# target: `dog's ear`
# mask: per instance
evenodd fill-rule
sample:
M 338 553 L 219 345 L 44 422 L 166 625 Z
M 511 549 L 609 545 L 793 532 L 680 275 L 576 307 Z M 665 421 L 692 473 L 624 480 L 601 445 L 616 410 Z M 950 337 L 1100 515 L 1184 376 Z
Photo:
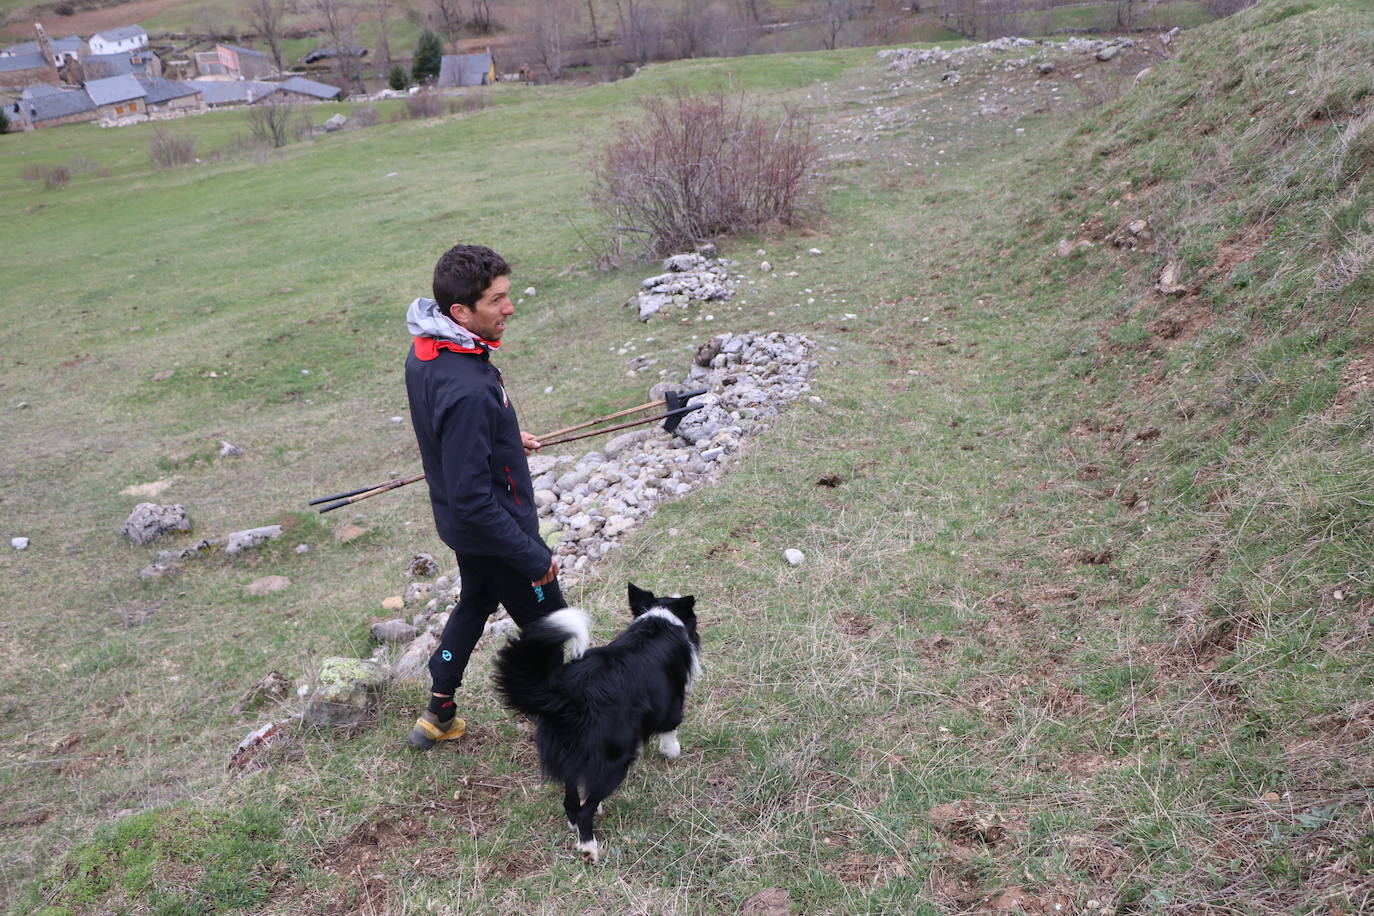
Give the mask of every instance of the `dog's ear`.
M 632 583 L 628 583 L 628 598 L 632 616 L 637 617 L 656 605 L 656 599 L 652 592 L 638 588 Z

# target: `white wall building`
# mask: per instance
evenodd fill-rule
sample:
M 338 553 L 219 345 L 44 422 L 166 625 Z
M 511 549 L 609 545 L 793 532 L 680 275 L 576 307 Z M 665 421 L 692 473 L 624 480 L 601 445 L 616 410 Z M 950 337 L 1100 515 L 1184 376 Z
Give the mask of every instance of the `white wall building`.
M 89 41 L 90 50 L 92 55 L 112 54 L 137 50 L 148 46 L 148 37 L 146 31 L 136 24 L 119 28 L 96 34 Z

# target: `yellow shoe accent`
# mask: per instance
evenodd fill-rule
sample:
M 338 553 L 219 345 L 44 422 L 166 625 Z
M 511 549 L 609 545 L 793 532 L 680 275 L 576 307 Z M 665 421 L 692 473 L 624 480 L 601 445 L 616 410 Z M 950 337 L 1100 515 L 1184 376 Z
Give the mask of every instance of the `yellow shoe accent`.
M 422 717 L 416 721 L 416 727 L 422 730 L 431 741 L 450 740 L 458 738 L 465 734 L 466 723 L 462 718 L 456 717 L 448 723 L 437 725 Z

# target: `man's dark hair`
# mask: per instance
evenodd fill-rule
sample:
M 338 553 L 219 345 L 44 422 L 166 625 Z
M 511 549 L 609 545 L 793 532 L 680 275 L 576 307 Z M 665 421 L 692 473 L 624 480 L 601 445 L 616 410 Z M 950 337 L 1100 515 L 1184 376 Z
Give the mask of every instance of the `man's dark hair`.
M 487 247 L 471 245 L 456 245 L 441 256 L 435 266 L 433 282 L 433 294 L 441 313 L 452 317 L 452 306 L 459 303 L 471 310 L 495 278 L 510 275 L 509 265 L 502 257 Z

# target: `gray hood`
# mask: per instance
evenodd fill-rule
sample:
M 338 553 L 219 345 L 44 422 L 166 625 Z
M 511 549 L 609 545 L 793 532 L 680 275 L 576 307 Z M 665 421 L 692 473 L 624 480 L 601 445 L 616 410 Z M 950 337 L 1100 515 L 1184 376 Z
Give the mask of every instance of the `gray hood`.
M 406 316 L 407 329 L 414 336 L 451 341 L 467 348 L 485 347 L 485 343 L 441 313 L 435 300 L 421 297 L 414 300 L 409 307 Z

